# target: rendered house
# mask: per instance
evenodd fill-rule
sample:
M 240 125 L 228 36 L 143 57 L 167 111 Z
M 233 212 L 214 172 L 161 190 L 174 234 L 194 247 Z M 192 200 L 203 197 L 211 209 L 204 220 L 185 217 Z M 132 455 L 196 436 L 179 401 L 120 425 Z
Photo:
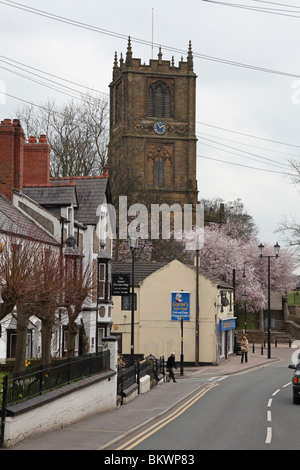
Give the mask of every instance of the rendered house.
M 134 324 L 134 352 L 157 357 L 163 356 L 168 357 L 172 352 L 176 352 L 176 359 L 179 363 L 181 351 L 181 317 L 183 317 L 183 351 L 185 363 L 195 363 L 196 281 L 196 271 L 194 266 L 188 266 L 176 260 L 167 264 L 159 263 L 135 263 L 135 288 L 136 300 Z M 234 338 L 235 320 L 233 306 L 233 291 L 231 286 L 200 269 L 199 278 L 199 364 L 214 364 L 226 359 L 234 351 Z M 131 302 L 130 295 L 113 296 L 114 303 L 112 316 L 113 320 L 112 332 L 119 339 L 119 353 L 130 354 L 131 316 Z M 121 263 L 113 263 L 113 274 L 131 274 L 131 265 Z

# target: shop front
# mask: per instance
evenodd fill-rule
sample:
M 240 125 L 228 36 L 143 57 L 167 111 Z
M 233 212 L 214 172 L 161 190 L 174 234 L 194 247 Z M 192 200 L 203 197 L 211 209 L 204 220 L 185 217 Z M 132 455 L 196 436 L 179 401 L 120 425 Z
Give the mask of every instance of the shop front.
M 224 358 L 227 359 L 229 355 L 234 352 L 234 333 L 236 326 L 236 317 L 229 317 L 231 318 L 219 319 L 219 354 L 220 358 Z

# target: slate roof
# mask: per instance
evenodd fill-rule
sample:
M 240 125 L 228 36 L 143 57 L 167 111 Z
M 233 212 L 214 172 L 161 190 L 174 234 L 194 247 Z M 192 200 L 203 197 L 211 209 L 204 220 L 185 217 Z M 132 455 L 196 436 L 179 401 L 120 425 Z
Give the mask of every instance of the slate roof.
M 154 272 L 165 266 L 168 263 L 156 263 L 152 262 L 146 263 L 140 263 L 136 262 L 134 265 L 134 284 L 139 285 L 143 280 L 149 276 Z M 132 269 L 132 263 L 116 262 L 112 262 L 112 274 L 130 274 L 131 277 Z
M 91 224 L 96 225 L 99 219 L 99 213 L 97 217 L 97 210 L 100 205 L 104 202 L 108 184 L 108 179 L 100 177 L 81 177 L 76 177 L 75 182 L 78 200 L 78 207 L 75 211 L 75 219 L 82 223 L 87 224 Z
M 97 209 L 104 201 L 106 196 L 107 202 L 111 204 L 111 199 L 109 181 L 107 177 L 99 176 L 89 176 L 85 177 L 76 177 L 54 178 L 50 178 L 50 185 L 42 186 L 24 186 L 23 192 L 44 207 L 63 206 L 67 206 L 73 203 L 75 208 L 74 213 L 75 219 L 82 224 L 89 224 L 96 225 L 99 219 L 99 214 L 97 217 Z
M 136 262 L 134 265 L 134 282 L 137 287 L 142 281 L 155 272 L 170 263 L 155 263 L 157 262 L 140 263 Z M 117 262 L 112 262 L 112 274 L 131 274 L 132 270 L 132 266 L 131 263 Z M 222 281 L 210 273 L 200 268 L 199 269 L 199 274 L 214 283 L 217 284 L 218 288 L 228 289 L 232 289 L 231 285 Z M 191 269 L 196 269 L 196 267 L 192 265 L 186 265 Z
M 76 207 L 78 204 L 75 184 L 68 184 L 64 185 L 60 185 L 56 186 L 51 185 L 43 186 L 23 186 L 23 193 L 40 204 L 45 207 L 62 206 L 68 206 L 72 204 Z
M 58 245 L 55 239 L 49 235 L 39 227 L 30 219 L 21 212 L 9 201 L 5 197 L 0 194 L 0 232 L 2 232 L 16 235 L 17 236 L 24 237 L 42 242 L 53 245 Z

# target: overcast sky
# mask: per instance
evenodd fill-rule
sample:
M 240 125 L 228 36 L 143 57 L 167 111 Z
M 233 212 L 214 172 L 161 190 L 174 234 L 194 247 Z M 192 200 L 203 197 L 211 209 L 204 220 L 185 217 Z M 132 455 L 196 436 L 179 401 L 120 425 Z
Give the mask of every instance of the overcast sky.
M 197 74 L 197 179 L 200 198 L 222 197 L 226 202 L 240 198 L 260 229 L 259 241 L 274 244 L 277 240 L 283 245 L 279 235 L 274 233 L 283 215 L 299 217 L 299 191 L 284 173 L 292 173 L 287 163 L 290 158 L 300 158 L 300 0 L 277 0 L 265 2 L 256 0 L 223 0 L 219 2 L 195 0 L 180 1 L 174 0 L 157 1 L 113 0 L 109 2 L 101 0 L 22 0 L 18 3 L 6 0 L 0 2 L 0 90 L 7 94 L 0 93 L 0 119 L 14 118 L 16 108 L 23 104 L 20 99 L 40 105 L 50 97 L 61 103 L 71 99 L 66 93 L 75 94 L 75 90 L 84 92 L 88 86 L 108 95 L 115 52 L 125 55 L 128 35 L 132 37 L 133 56 L 148 64 L 152 54 L 152 30 L 154 44 L 153 51 L 155 59 L 161 44 L 164 59 L 171 60 L 173 55 L 176 65 L 182 56 L 186 59 L 190 39 L 194 56 L 194 69 Z M 28 70 L 42 76 L 41 71 L 57 76 L 42 75 L 63 85 L 62 93 L 28 80 L 24 76 L 41 79 L 28 74 Z M 234 4 L 243 8 L 229 7 L 226 3 Z M 25 65 L 39 70 L 27 69 Z

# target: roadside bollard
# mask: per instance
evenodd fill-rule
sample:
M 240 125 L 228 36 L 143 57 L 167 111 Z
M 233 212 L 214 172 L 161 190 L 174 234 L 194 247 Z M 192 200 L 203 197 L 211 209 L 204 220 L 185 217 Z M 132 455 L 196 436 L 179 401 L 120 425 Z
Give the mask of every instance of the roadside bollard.
M 255 353 L 255 344 L 253 342 L 253 345 L 252 352 Z
M 277 347 L 277 338 L 275 338 L 275 347 Z
M 291 339 L 289 339 L 289 347 L 291 347 Z
M 262 343 L 261 348 L 261 355 L 263 355 L 263 348 L 264 348 Z

